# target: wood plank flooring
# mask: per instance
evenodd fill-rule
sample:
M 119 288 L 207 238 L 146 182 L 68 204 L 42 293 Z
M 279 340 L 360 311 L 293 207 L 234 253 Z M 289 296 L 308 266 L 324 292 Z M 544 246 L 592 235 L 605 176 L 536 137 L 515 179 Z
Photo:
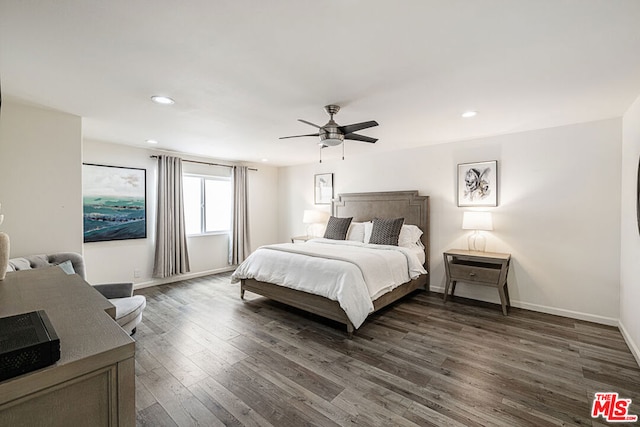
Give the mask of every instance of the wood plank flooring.
M 372 316 L 355 334 L 353 340 L 348 340 L 343 326 L 249 293 L 241 301 L 238 284 L 230 284 L 230 273 L 139 290 L 149 301 L 136 335 L 136 405 L 138 426 L 347 426 L 513 426 L 608 425 L 602 418 L 592 419 L 590 415 L 594 392 L 612 392 L 633 400 L 629 412 L 640 416 L 640 369 L 617 328 L 517 309 L 504 318 L 498 306 L 455 297 L 443 305 L 441 293 L 417 292 Z

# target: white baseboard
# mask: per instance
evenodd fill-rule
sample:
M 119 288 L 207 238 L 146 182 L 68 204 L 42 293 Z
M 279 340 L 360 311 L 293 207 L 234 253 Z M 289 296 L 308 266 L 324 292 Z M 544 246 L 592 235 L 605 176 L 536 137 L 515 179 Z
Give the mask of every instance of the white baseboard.
M 561 316 L 611 326 L 619 326 L 619 319 L 607 317 L 569 310 L 553 307 L 534 304 L 511 300 L 511 305 L 515 307 L 543 313 Z M 435 292 L 444 293 L 444 287 L 436 287 L 432 286 L 430 290 Z M 495 301 L 488 301 L 482 300 L 486 302 L 495 303 Z
M 171 283 L 179 281 L 201 277 L 209 275 L 232 271 L 234 271 L 237 266 L 228 266 L 228 267 L 198 272 L 183 274 L 161 279 L 153 279 L 149 281 L 142 282 L 134 284 L 134 289 L 140 289 L 155 286 Z
M 512 302 L 513 306 L 530 310 L 576 319 L 611 326 L 618 326 L 619 322 L 618 318 L 613 318 L 596 315 L 580 312 L 552 307 L 520 302 Z
M 640 367 L 640 349 L 636 343 L 633 340 L 625 328 L 622 322 L 618 322 L 618 327 L 621 333 L 632 353 L 638 364 Z

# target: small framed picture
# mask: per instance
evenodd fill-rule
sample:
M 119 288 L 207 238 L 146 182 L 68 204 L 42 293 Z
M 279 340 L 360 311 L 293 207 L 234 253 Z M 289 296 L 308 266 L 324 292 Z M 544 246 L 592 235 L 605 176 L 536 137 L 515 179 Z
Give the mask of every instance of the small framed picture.
M 458 172 L 457 195 L 459 207 L 494 207 L 498 205 L 498 186 L 497 161 L 485 161 L 482 162 L 458 164 Z
M 326 173 L 324 174 L 316 174 L 314 177 L 314 200 L 315 204 L 331 204 L 333 197 L 333 173 Z

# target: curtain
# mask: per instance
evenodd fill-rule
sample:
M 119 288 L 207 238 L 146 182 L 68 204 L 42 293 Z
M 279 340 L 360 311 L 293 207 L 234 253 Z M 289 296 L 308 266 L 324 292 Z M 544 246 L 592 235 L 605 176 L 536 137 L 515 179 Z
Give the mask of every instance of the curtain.
M 153 276 L 157 278 L 163 278 L 178 274 L 186 273 L 190 271 L 185 228 L 182 176 L 182 158 L 160 155 L 158 159 L 158 187 L 155 254 Z
M 244 166 L 234 166 L 233 171 L 233 197 L 232 234 L 230 240 L 230 244 L 229 263 L 233 265 L 240 264 L 250 254 L 249 229 L 248 224 L 247 177 L 248 168 Z

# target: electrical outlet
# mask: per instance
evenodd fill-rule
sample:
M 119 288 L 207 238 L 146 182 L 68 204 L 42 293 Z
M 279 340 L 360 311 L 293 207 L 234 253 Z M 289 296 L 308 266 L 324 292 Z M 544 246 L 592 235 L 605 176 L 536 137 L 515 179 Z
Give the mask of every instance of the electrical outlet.
M 133 273 L 133 277 L 136 278 L 140 278 L 141 274 L 140 270 L 138 269 L 134 269 Z

